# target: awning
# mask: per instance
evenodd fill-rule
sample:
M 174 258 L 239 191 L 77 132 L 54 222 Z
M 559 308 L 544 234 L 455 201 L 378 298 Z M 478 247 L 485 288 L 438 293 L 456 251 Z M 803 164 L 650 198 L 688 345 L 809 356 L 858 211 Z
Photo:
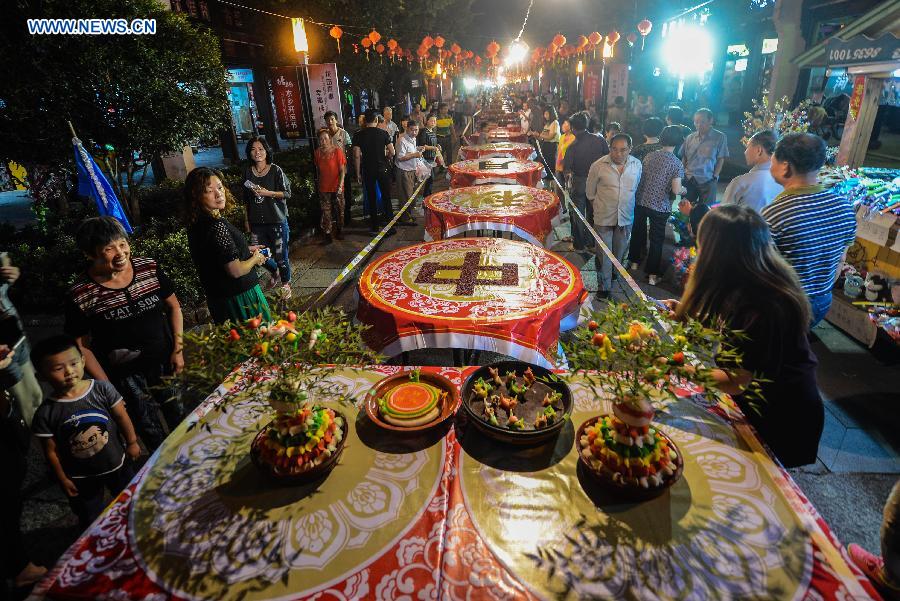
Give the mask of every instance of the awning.
M 896 61 L 899 57 L 892 57 L 897 48 L 896 44 L 897 36 L 900 32 L 900 0 L 889 0 L 880 3 L 871 10 L 843 28 L 836 34 L 803 52 L 791 61 L 801 68 L 854 65 Z M 874 61 L 871 56 L 875 49 L 873 42 L 877 42 L 880 48 L 882 42 L 892 50 L 889 54 L 878 53 Z M 842 53 L 834 55 L 838 60 L 831 60 L 832 51 Z M 849 51 L 848 55 L 852 60 L 846 59 L 842 51 Z

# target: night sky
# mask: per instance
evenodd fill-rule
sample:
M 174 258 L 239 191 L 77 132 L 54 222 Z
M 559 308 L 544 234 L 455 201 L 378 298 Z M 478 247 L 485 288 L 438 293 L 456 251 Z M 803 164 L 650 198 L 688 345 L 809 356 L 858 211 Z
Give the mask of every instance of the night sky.
M 532 48 L 538 45 L 547 45 L 555 34 L 561 30 L 571 44 L 580 34 L 586 35 L 595 30 L 604 35 L 611 30 L 632 28 L 644 15 L 640 14 L 636 17 L 638 0 L 535 0 L 524 35 L 522 39 Z M 499 43 L 504 46 L 516 36 L 524 18 L 530 0 L 476 0 L 473 6 L 474 15 L 472 36 L 465 40 L 465 45 L 474 49 L 482 50 L 492 37 L 496 37 Z

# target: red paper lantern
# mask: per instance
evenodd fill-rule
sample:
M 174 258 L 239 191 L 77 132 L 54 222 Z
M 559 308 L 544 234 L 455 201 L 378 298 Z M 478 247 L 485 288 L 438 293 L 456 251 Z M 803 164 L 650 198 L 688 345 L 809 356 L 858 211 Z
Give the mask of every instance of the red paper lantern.
M 338 52 L 340 53 L 340 38 L 342 37 L 343 33 L 342 29 L 335 25 L 329 31 L 329 35 L 336 40 Z
M 580 35 L 578 39 L 577 48 L 578 50 L 582 50 L 587 47 L 589 43 L 588 39 L 585 35 Z
M 368 37 L 372 43 L 372 44 L 376 44 L 380 41 L 381 37 L 381 36 L 377 31 L 373 29 L 368 35 Z
M 385 48 L 386 47 L 382 44 L 378 44 L 375 48 L 378 53 L 381 54 L 384 52 Z
M 652 22 L 646 19 L 644 19 L 637 24 L 637 28 L 642 36 L 647 36 L 652 29 Z
M 398 43 L 395 39 L 391 38 L 387 43 L 387 47 L 392 50 L 392 51 L 397 49 L 398 47 Z
M 458 44 L 454 43 L 451 47 L 451 51 L 453 55 L 458 55 L 460 54 L 462 50 L 460 46 Z
M 474 56 L 474 52 L 470 50 L 467 50 L 466 53 L 466 58 L 468 59 L 472 59 Z
M 566 37 L 564 36 L 560 33 L 558 33 L 552 40 L 554 45 L 558 48 L 560 48 L 566 44 Z
M 480 55 L 476 55 L 474 58 L 474 61 L 476 65 L 481 65 L 482 61 L 482 57 Z
M 602 35 L 595 31 L 588 35 L 588 40 L 591 45 L 596 46 L 601 43 L 603 39 Z
M 422 45 L 426 50 L 431 48 L 434 44 L 434 42 L 433 38 L 429 35 L 427 35 L 422 41 Z
M 423 58 L 428 55 L 428 50 L 424 46 L 420 46 L 417 50 L 416 53 L 418 57 Z
M 620 38 L 620 34 L 615 30 L 610 32 L 607 36 L 607 42 L 611 45 L 615 45 L 616 43 Z
M 633 46 L 637 39 L 637 35 L 635 33 L 631 32 L 626 37 L 627 43 L 628 41 L 629 46 Z
M 370 38 L 369 37 L 365 37 L 361 39 L 361 43 L 362 45 L 365 49 L 369 49 L 372 45 L 373 44 Z
M 486 50 L 486 56 L 490 58 L 494 57 L 498 53 L 500 49 L 500 45 L 495 41 L 493 41 L 487 45 Z
M 439 35 L 434 38 L 434 45 L 438 48 L 443 48 L 445 42 L 444 38 Z

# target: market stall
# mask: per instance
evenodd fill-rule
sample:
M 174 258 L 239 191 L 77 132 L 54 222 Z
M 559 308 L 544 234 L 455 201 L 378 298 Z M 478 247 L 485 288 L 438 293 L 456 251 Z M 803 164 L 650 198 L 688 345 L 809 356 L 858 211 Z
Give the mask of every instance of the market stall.
M 882 331 L 891 340 L 900 341 L 900 170 L 879 168 L 856 168 L 825 168 L 819 177 L 825 185 L 833 186 L 836 191 L 853 203 L 857 220 L 857 236 L 855 245 L 849 249 L 845 265 L 836 284 L 833 306 L 826 319 L 867 346 L 873 347 Z
M 426 240 L 436 240 L 448 238 L 467 232 L 484 231 L 510 232 L 522 239 L 542 247 L 547 246 L 547 242 L 559 214 L 560 204 L 556 194 L 547 190 L 525 186 L 493 184 L 460 188 L 453 188 L 427 197 L 424 202 Z
M 491 440 L 463 417 L 405 436 L 379 428 L 363 408 L 382 377 L 400 374 L 402 367 L 360 368 L 329 368 L 322 374 L 319 402 L 349 418 L 345 451 L 333 472 L 305 485 L 276 484 L 262 476 L 248 458 L 256 431 L 272 418 L 265 394 L 253 394 L 259 384 L 240 379 L 222 388 L 176 429 L 129 486 L 69 550 L 33 595 L 33 599 L 193 599 L 246 598 L 397 599 L 418 593 L 444 599 L 626 598 L 702 600 L 716 598 L 812 599 L 877 599 L 869 582 L 849 565 L 828 527 L 784 470 L 775 464 L 732 404 L 685 395 L 658 416 L 684 456 L 683 477 L 662 495 L 648 501 L 621 503 L 587 478 L 576 451 L 575 429 L 610 406 L 577 379 L 571 381 L 573 412 L 558 436 L 545 444 L 524 450 Z M 423 368 L 403 374 L 414 379 L 443 376 L 458 390 L 473 369 Z
M 517 184 L 534 187 L 539 186 L 543 172 L 543 164 L 534 161 L 513 159 L 479 159 L 459 161 L 449 167 L 452 188 L 486 184 Z
M 575 327 L 580 309 L 587 296 L 579 271 L 560 256 L 528 243 L 492 238 L 460 238 L 420 244 L 390 252 L 369 265 L 360 277 L 357 320 L 372 327 L 363 335 L 369 347 L 387 356 L 394 356 L 406 351 L 429 348 L 449 348 L 489 350 L 544 366 L 556 366 L 559 332 Z

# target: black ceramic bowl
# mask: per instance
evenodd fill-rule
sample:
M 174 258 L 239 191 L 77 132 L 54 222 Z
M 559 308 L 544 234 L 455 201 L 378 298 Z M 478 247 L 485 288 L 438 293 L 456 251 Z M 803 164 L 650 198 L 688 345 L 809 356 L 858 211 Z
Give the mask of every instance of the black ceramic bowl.
M 485 435 L 499 441 L 517 445 L 531 445 L 543 443 L 556 437 L 570 418 L 573 408 L 573 397 L 570 389 L 562 379 L 553 380 L 549 378 L 553 373 L 548 369 L 520 361 L 501 361 L 478 369 L 467 378 L 462 389 L 462 404 L 472 424 Z M 546 378 L 546 381 L 539 381 L 550 389 L 561 394 L 562 409 L 558 414 L 555 422 L 548 427 L 535 430 L 512 430 L 506 427 L 492 425 L 482 417 L 480 399 L 473 391 L 473 385 L 480 378 L 490 382 L 489 368 L 497 369 L 502 376 L 512 370 L 520 377 L 529 367 L 537 378 Z

